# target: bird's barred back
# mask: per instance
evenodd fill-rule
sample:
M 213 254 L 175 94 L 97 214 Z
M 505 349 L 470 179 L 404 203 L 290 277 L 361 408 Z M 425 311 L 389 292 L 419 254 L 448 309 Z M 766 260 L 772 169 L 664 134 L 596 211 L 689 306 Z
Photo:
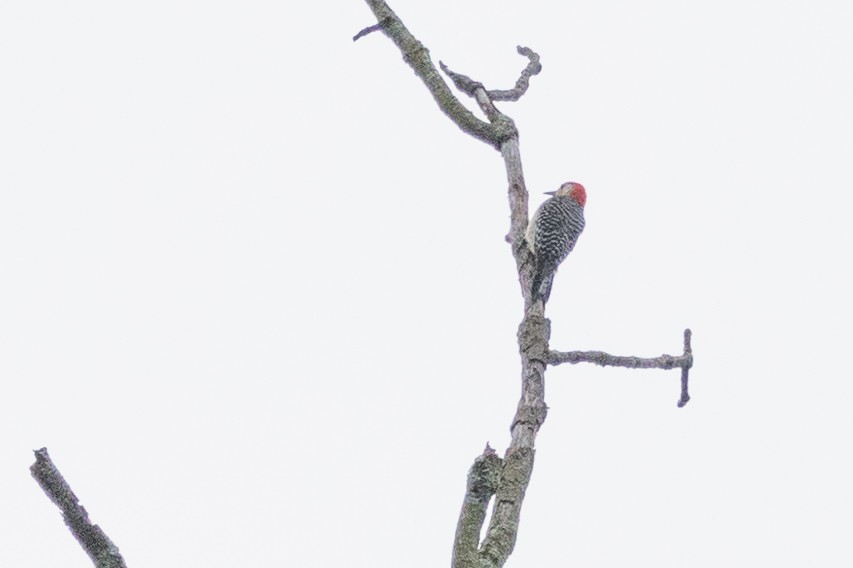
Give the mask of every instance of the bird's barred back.
M 565 197 L 557 197 L 546 201 L 537 212 L 535 241 L 536 245 L 536 252 L 541 262 L 554 268 L 562 262 L 573 248 L 576 240 L 582 231 L 585 223 L 582 207 L 575 200 Z

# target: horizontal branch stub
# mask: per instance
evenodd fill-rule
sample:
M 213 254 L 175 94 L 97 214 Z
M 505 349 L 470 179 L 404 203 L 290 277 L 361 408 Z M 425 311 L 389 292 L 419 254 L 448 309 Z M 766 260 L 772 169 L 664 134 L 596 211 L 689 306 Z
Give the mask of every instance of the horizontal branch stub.
M 692 332 L 688 328 L 684 332 L 684 353 L 678 357 L 666 354 L 653 358 L 646 358 L 630 356 L 617 356 L 599 351 L 579 351 L 561 352 L 552 350 L 548 352 L 548 365 L 557 365 L 565 363 L 575 364 L 583 362 L 595 364 L 601 366 L 612 366 L 628 368 L 651 368 L 667 370 L 675 368 L 681 368 L 681 396 L 678 402 L 678 407 L 682 407 L 690 400 L 688 389 L 689 370 L 693 364 L 691 341 Z
M 380 21 L 376 24 L 366 27 L 358 32 L 353 38 L 354 42 L 363 37 L 369 34 L 380 30 L 390 21 L 390 17 L 386 17 Z

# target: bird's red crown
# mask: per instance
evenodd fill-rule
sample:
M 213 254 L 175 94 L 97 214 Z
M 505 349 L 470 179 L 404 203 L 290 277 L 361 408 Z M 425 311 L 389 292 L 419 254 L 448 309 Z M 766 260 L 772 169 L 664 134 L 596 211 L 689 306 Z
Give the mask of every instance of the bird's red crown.
M 553 193 L 555 194 L 553 195 L 570 197 L 583 207 L 586 202 L 586 192 L 584 187 L 582 184 L 575 182 L 567 182 L 561 185 L 560 189 Z

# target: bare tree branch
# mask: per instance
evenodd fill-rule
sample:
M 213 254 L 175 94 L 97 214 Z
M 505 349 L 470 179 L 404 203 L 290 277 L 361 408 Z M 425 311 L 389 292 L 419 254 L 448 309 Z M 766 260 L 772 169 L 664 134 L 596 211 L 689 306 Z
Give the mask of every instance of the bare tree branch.
M 517 132 L 514 122 L 495 107 L 493 93 L 510 93 L 510 91 L 489 91 L 479 82 L 465 75 L 451 71 L 444 63 L 440 62 L 441 69 L 451 78 L 458 89 L 474 98 L 492 125 L 503 125 L 506 130 L 516 132 L 513 136 L 505 140 L 500 147 L 507 173 L 511 218 L 511 228 L 505 239 L 512 244 L 512 251 L 516 262 L 523 295 L 529 308 L 529 292 L 531 271 L 533 266 L 533 258 L 524 241 L 528 220 L 528 193 L 525 185 Z M 530 58 L 531 62 L 522 73 L 512 93 L 514 97 L 506 100 L 516 100 L 522 96 L 527 89 L 529 77 L 541 70 L 538 54 L 528 48 L 518 46 L 518 52 Z
M 452 80 L 457 89 L 466 94 L 473 97 L 476 89 L 483 87 L 482 83 L 478 82 L 463 74 L 452 72 L 443 61 L 439 61 L 441 70 Z
M 467 77 L 472 86 L 468 94 L 474 97 L 490 122 L 484 123 L 466 111 L 457 111 L 456 105 L 463 106 L 450 92 L 430 61 L 426 50 L 411 34 L 383 0 L 365 0 L 380 22 L 386 22 L 381 27 L 402 52 L 405 60 L 428 87 L 444 112 L 465 131 L 493 145 L 501 151 L 507 172 L 511 225 L 507 238 L 517 265 L 522 292 L 525 299 L 525 315 L 519 327 L 518 337 L 522 371 L 522 393 L 511 427 L 511 442 L 501 463 L 489 457 L 487 452 L 478 458 L 469 473 L 467 489 L 457 528 L 454 550 L 454 568 L 502 567 L 515 546 L 522 503 L 533 470 L 535 438 L 547 414 L 544 398 L 544 378 L 550 333 L 550 321 L 543 317 L 544 306 L 539 302 L 531 306 L 529 300 L 533 257 L 524 240 L 528 219 L 528 197 L 522 169 L 517 130 L 513 122 L 495 107 L 485 87 Z M 500 473 L 494 492 L 495 505 L 486 536 L 477 551 L 475 549 L 488 499 L 484 500 L 481 481 L 483 467 L 491 471 L 499 465 Z M 523 72 L 518 84 L 524 85 L 536 66 L 528 66 L 528 77 Z M 476 120 L 476 129 L 470 126 L 469 115 Z M 516 86 L 520 94 L 525 87 Z
M 693 364 L 691 341 L 692 334 L 690 329 L 685 329 L 684 334 L 684 353 L 678 357 L 666 354 L 653 358 L 644 358 L 632 356 L 616 356 L 600 351 L 578 351 L 562 352 L 553 350 L 548 352 L 548 365 L 554 366 L 566 363 L 574 364 L 582 362 L 592 363 L 601 366 L 613 366 L 629 368 L 640 368 L 647 369 L 652 368 L 668 370 L 675 368 L 682 368 L 682 391 L 678 406 L 682 407 L 689 401 L 688 388 L 688 373 Z
M 544 303 L 530 303 L 530 286 L 534 260 L 525 240 L 528 218 L 528 193 L 525 184 L 516 128 L 513 121 L 494 106 L 495 100 L 518 100 L 527 90 L 530 77 L 540 72 L 539 56 L 529 48 L 519 47 L 518 52 L 531 60 L 511 90 L 487 90 L 479 81 L 450 70 L 441 62 L 441 67 L 459 90 L 475 99 L 489 122 L 480 121 L 456 99 L 434 67 L 425 48 L 408 30 L 383 0 L 365 0 L 380 23 L 364 29 L 354 39 L 380 29 L 397 45 L 406 61 L 429 89 L 442 111 L 464 131 L 494 146 L 501 151 L 507 173 L 510 214 L 510 230 L 506 237 L 516 262 L 522 294 L 525 301 L 525 314 L 518 330 L 518 340 L 521 362 L 522 392 L 511 427 L 511 441 L 502 461 L 489 446 L 475 461 L 470 471 L 453 547 L 453 568 L 501 568 L 512 553 L 516 540 L 522 503 L 533 471 L 536 436 L 547 415 L 547 407 L 544 400 L 544 373 L 547 365 L 571 361 L 572 356 L 582 360 L 585 354 L 568 355 L 548 350 L 552 323 L 544 317 Z M 485 539 L 477 546 L 489 499 L 493 493 L 495 502 Z M 679 359 L 683 370 L 681 407 L 687 400 L 687 364 Z M 685 357 L 689 355 L 689 330 L 685 337 Z M 615 360 L 603 353 L 605 360 Z
M 380 23 L 379 27 L 400 49 L 404 60 L 424 83 L 441 110 L 463 131 L 499 149 L 504 141 L 518 134 L 514 128 L 508 129 L 505 123 L 492 124 L 480 120 L 455 97 L 431 61 L 428 50 L 409 31 L 384 0 L 365 0 Z M 356 37 L 367 34 L 360 33 Z
M 376 24 L 366 27 L 357 33 L 353 38 L 354 42 L 363 37 L 369 34 L 380 30 L 389 20 L 385 19 Z
M 78 499 L 51 460 L 45 447 L 35 451 L 36 462 L 31 466 L 30 470 L 32 475 L 50 499 L 62 512 L 65 523 L 69 528 L 74 536 L 98 568 L 126 568 L 126 565 L 116 546 L 99 527 L 90 521 L 86 509 L 79 504 Z
M 518 54 L 528 57 L 530 61 L 519 77 L 514 88 L 509 90 L 489 90 L 485 92 L 490 101 L 518 101 L 526 92 L 529 86 L 529 79 L 540 72 L 542 67 L 539 61 L 539 55 L 527 47 L 517 46 Z M 456 73 L 448 69 L 446 65 L 440 61 L 441 70 L 449 76 L 459 90 L 473 97 L 477 88 L 483 88 L 482 84 L 462 74 Z

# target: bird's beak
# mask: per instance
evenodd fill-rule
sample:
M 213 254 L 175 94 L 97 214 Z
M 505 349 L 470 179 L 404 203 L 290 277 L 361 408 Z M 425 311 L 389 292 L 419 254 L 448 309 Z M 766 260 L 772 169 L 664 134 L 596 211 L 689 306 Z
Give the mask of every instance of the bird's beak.
M 557 191 L 552 191 L 548 192 L 544 192 L 545 195 L 554 196 L 556 192 Z

